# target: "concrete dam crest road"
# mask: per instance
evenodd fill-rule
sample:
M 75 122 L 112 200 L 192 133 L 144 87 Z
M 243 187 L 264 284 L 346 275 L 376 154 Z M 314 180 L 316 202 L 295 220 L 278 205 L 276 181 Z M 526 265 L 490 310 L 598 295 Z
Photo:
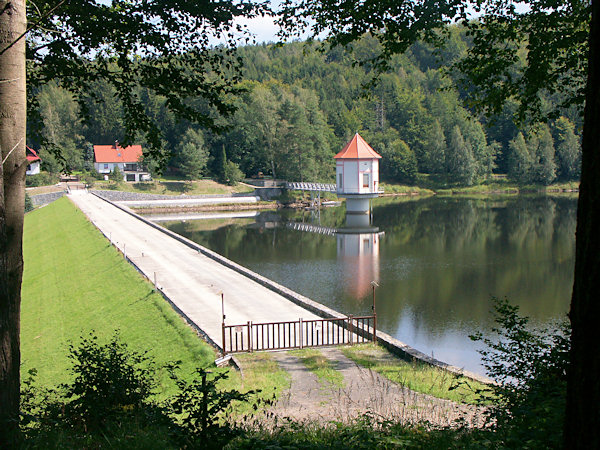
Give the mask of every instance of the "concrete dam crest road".
M 226 324 L 244 324 L 248 322 L 268 322 L 318 319 L 319 317 L 269 289 L 191 248 L 109 203 L 81 189 L 71 193 L 70 198 L 97 228 L 122 252 L 128 257 L 149 280 L 156 280 L 163 293 L 200 329 L 215 343 L 220 346 L 222 339 L 221 291 L 225 298 Z

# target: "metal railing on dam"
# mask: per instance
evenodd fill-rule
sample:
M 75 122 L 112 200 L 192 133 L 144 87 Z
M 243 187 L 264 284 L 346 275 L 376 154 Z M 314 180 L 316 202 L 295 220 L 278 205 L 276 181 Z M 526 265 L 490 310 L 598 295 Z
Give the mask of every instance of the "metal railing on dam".
M 285 186 L 287 189 L 292 190 L 310 191 L 319 192 L 337 192 L 337 188 L 336 184 L 315 183 L 307 182 L 287 182 Z

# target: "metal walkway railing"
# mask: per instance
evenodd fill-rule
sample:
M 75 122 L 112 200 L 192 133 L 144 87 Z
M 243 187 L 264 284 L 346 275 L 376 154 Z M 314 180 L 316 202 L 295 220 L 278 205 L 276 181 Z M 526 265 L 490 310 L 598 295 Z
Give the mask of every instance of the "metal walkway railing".
M 291 190 L 313 191 L 318 192 L 337 192 L 337 185 L 333 184 L 315 183 L 305 182 L 286 182 L 286 188 Z
M 280 322 L 258 323 L 248 322 L 242 325 L 222 325 L 222 347 L 225 354 L 243 352 L 278 350 L 311 347 L 343 345 L 350 345 L 372 341 L 376 342 L 376 315 L 357 317 L 349 316 L 345 318 L 302 320 Z

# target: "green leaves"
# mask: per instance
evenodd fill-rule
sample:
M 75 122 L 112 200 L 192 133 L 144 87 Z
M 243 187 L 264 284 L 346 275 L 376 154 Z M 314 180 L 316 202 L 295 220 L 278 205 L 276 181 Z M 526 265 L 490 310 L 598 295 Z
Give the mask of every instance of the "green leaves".
M 95 82 L 101 80 L 110 85 L 123 106 L 124 136 L 112 136 L 128 146 L 140 135 L 145 136 L 148 146 L 145 150 L 163 163 L 166 157 L 161 150 L 161 133 L 156 123 L 147 116 L 137 88 L 144 87 L 165 98 L 167 107 L 180 118 L 199 123 L 208 128 L 219 129 L 216 119 L 219 115 L 229 115 L 235 110 L 226 96 L 237 93 L 241 63 L 233 54 L 239 36 L 248 36 L 244 28 L 234 23 L 237 17 L 249 18 L 267 12 L 265 4 L 242 0 L 238 2 L 220 1 L 215 2 L 118 0 L 109 3 L 92 0 L 62 3 L 56 10 L 48 1 L 36 5 L 28 2 L 28 15 L 31 21 L 40 20 L 39 24 L 30 31 L 27 38 L 29 92 L 51 80 L 56 80 L 74 95 L 86 120 L 90 121 L 90 110 L 85 98 L 100 101 L 94 90 Z M 209 111 L 197 108 L 188 100 L 193 97 L 205 98 Z M 213 47 L 220 39 L 221 45 Z

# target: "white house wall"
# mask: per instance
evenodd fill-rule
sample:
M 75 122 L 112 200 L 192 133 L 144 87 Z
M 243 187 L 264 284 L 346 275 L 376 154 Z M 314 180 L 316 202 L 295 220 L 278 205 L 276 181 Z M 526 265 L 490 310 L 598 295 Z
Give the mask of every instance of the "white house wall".
M 95 162 L 94 165 L 97 172 L 103 174 L 108 174 L 112 172 L 114 169 L 117 165 L 119 169 L 123 174 L 125 165 L 124 163 L 99 163 Z
M 26 171 L 26 175 L 35 175 L 40 173 L 40 162 L 38 161 L 34 161 L 28 165 L 28 170 Z

